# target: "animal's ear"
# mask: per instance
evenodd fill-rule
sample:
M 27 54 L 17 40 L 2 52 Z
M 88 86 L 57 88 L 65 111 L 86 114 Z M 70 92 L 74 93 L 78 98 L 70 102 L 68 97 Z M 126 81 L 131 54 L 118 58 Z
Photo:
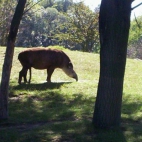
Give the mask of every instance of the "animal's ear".
M 68 68 L 71 69 L 69 68 L 73 68 L 73 66 L 71 62 L 68 63 Z

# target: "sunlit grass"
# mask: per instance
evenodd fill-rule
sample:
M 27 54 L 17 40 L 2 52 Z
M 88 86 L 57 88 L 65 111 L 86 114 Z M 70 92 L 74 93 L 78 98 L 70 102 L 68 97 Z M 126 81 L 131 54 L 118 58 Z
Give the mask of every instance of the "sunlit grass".
M 142 97 L 142 60 L 136 60 L 128 59 L 126 68 L 124 86 L 124 90 L 122 108 L 122 120 L 121 129 L 106 130 L 94 130 L 91 122 L 93 114 L 97 90 L 98 81 L 99 75 L 99 55 L 97 54 L 78 52 L 80 51 L 71 51 L 57 46 L 53 48 L 58 48 L 63 50 L 69 56 L 73 63 L 75 71 L 77 72 L 79 79 L 77 83 L 74 79 L 67 77 L 61 69 L 56 69 L 51 79 L 53 83 L 46 83 L 46 79 L 47 75 L 46 70 L 38 70 L 32 69 L 32 77 L 31 84 L 18 84 L 18 78 L 19 72 L 22 68 L 17 58 L 20 51 L 24 50 L 24 48 L 15 48 L 9 88 L 9 119 L 5 122 L 0 122 L 0 141 L 5 142 L 46 142 L 44 141 L 62 142 L 66 141 L 81 142 L 141 142 L 142 140 Z M 5 47 L 0 47 L 0 59 L 1 63 L 0 70 L 0 75 L 2 71 L 3 60 L 5 55 Z

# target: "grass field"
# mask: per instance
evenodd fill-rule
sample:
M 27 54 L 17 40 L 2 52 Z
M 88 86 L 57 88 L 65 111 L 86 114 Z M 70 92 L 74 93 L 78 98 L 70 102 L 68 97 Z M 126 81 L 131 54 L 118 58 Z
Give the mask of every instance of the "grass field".
M 9 119 L 6 121 L 0 122 L 0 142 L 142 142 L 142 61 L 129 59 L 128 58 L 127 63 L 125 77 L 123 98 L 122 111 L 122 119 L 121 128 L 116 128 L 108 130 L 94 130 L 92 126 L 92 119 L 97 89 L 99 74 L 99 55 L 97 54 L 78 52 L 80 51 L 70 51 L 65 49 L 64 51 L 71 59 L 73 63 L 74 68 L 78 75 L 79 81 L 77 82 L 73 79 L 65 75 L 62 70 L 56 69 L 52 76 L 52 83 L 46 83 L 46 70 L 38 70 L 32 69 L 32 79 L 31 84 L 24 84 L 18 85 L 18 77 L 21 66 L 17 58 L 19 52 L 23 50 L 23 48 L 15 48 L 13 63 L 11 74 L 9 92 Z M 5 47 L 0 47 L 0 59 L 1 63 L 0 70 L 0 75 L 2 71 L 3 60 L 5 55 Z

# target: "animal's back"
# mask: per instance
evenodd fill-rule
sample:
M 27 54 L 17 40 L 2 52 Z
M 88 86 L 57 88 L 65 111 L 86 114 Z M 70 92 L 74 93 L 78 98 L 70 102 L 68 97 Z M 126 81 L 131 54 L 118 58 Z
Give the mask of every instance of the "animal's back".
M 18 57 L 19 60 L 23 66 L 32 67 L 36 68 L 37 69 L 46 69 L 50 66 L 52 66 L 59 67 L 59 68 L 63 66 L 64 62 L 66 62 L 66 60 L 70 60 L 65 53 L 59 50 L 54 49 L 38 48 L 30 48 L 26 50 L 21 52 Z

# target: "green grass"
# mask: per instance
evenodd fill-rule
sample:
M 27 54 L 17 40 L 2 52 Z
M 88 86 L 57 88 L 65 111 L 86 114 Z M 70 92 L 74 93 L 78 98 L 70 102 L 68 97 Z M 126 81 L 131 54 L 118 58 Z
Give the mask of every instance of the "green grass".
M 18 85 L 18 77 L 21 66 L 17 58 L 19 52 L 25 49 L 21 48 L 15 48 L 14 56 L 11 74 L 9 92 L 9 119 L 6 121 L 0 122 L 0 142 L 69 142 L 142 142 L 142 93 L 141 89 L 142 79 L 142 61 L 129 59 L 128 58 L 127 63 L 125 75 L 124 90 L 122 108 L 122 121 L 120 129 L 116 128 L 108 130 L 94 130 L 92 126 L 92 119 L 96 95 L 99 75 L 99 55 L 97 54 L 78 52 L 80 51 L 70 51 L 66 49 L 59 47 L 54 47 L 64 50 L 71 59 L 73 63 L 74 68 L 78 75 L 79 81 L 77 82 L 73 79 L 65 75 L 60 69 L 56 69 L 51 78 L 52 83 L 46 83 L 46 71 L 42 70 L 38 70 L 32 69 L 32 79 L 31 84 L 24 84 Z M 2 71 L 2 66 L 5 53 L 5 47 L 0 47 L 0 59 L 1 63 L 0 70 L 0 75 Z

